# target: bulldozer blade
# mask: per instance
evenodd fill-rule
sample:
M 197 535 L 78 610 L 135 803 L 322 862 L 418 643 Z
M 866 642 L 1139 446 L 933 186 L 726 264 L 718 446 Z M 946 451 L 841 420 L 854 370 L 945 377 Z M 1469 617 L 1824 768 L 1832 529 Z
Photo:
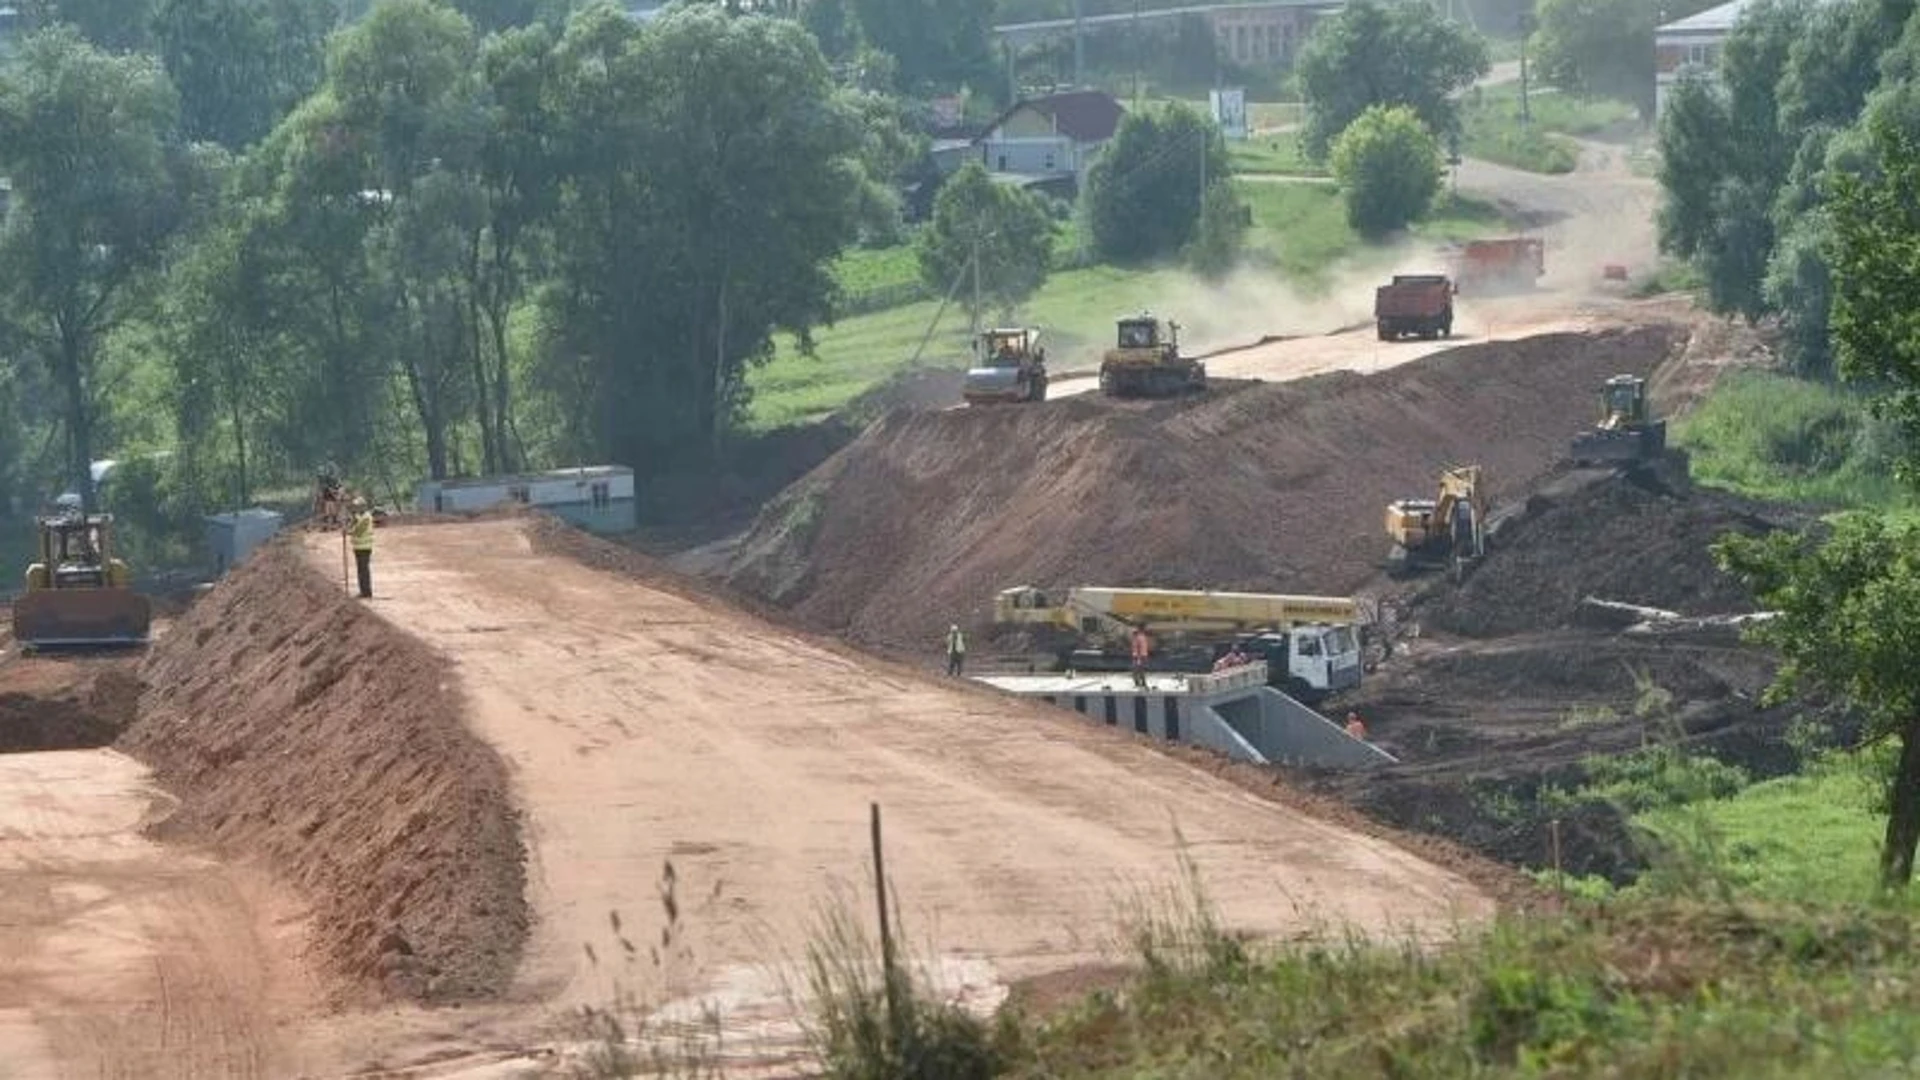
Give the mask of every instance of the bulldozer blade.
M 14 639 L 24 648 L 41 649 L 140 645 L 150 640 L 151 604 L 146 596 L 120 589 L 61 589 L 30 592 L 16 598 L 12 607 Z

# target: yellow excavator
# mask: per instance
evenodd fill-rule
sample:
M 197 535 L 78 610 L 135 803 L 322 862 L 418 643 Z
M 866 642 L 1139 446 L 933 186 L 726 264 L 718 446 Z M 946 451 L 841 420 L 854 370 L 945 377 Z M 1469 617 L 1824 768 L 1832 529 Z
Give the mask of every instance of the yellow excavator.
M 1442 470 L 1437 497 L 1400 499 L 1388 504 L 1384 525 L 1392 546 L 1388 555 L 1388 572 L 1397 576 L 1439 567 L 1450 567 L 1456 578 L 1463 573 L 1466 566 L 1484 554 L 1487 507 L 1479 465 L 1450 467 Z
M 26 592 L 12 603 L 13 637 L 24 650 L 40 650 L 85 647 L 143 645 L 149 640 L 152 607 L 148 598 L 132 590 L 130 567 L 113 554 L 113 521 L 110 514 L 87 515 L 76 509 L 38 518 L 39 556 L 26 573 Z

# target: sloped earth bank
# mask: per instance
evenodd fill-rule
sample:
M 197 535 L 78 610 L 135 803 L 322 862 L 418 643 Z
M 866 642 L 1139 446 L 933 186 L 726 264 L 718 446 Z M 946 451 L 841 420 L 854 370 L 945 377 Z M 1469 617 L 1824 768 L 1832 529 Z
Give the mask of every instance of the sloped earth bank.
M 615 978 L 650 1002 L 682 994 L 713 996 L 732 1045 L 791 1044 L 794 1020 L 778 978 L 800 960 L 823 907 L 839 896 L 865 910 L 869 803 L 884 810 L 888 865 L 916 952 L 972 990 L 1101 959 L 1119 934 L 1118 916 L 1135 891 L 1169 884 L 1179 872 L 1178 829 L 1226 925 L 1261 936 L 1303 934 L 1328 923 L 1389 932 L 1440 933 L 1491 911 L 1489 898 L 1465 880 L 1399 849 L 1257 797 L 1138 741 L 968 684 L 941 680 L 804 637 L 670 582 L 596 569 L 535 543 L 524 518 L 383 530 L 371 611 L 450 656 L 472 728 L 506 759 L 527 823 L 535 929 L 515 988 L 550 1007 L 606 1003 Z M 637 557 L 577 536 L 566 550 L 621 568 Z M 337 567 L 337 551 L 320 537 L 308 551 L 321 574 Z M 661 888 L 671 884 L 672 918 L 661 915 Z
M 1533 497 L 1490 543 L 1489 554 L 1459 585 L 1437 577 L 1413 596 L 1405 619 L 1416 631 L 1348 704 L 1362 713 L 1374 738 L 1401 757 L 1404 764 L 1358 777 L 1309 777 L 1309 786 L 1336 795 L 1395 825 L 1453 837 L 1492 857 L 1531 866 L 1550 865 L 1554 812 L 1534 805 L 1543 785 L 1573 791 L 1587 780 L 1582 762 L 1663 741 L 1741 765 L 1759 778 L 1794 769 L 1795 755 L 1784 736 L 1799 708 L 1764 708 L 1758 703 L 1777 666 L 1764 650 L 1741 645 L 1732 631 L 1646 637 L 1595 626 L 1582 615 L 1581 598 L 1590 596 L 1701 616 L 1751 612 L 1754 600 L 1714 565 L 1708 546 L 1726 532 L 1753 534 L 1805 524 L 1807 514 L 1681 483 L 1684 458 L 1664 466 Z M 1562 814 L 1561 859 L 1568 870 L 1627 880 L 1648 857 L 1611 808 L 1590 806 Z
M 329 973 L 382 995 L 436 1002 L 467 1000 L 495 995 L 512 979 L 528 930 L 522 843 L 503 762 L 464 727 L 460 691 L 444 660 L 347 599 L 339 585 L 307 569 L 295 542 L 282 540 L 258 553 L 202 600 L 153 647 L 142 672 L 150 688 L 121 747 L 145 761 L 182 802 L 164 832 L 211 843 L 224 853 L 261 860 L 302 892 L 312 905 L 313 950 Z
M 867 644 L 931 653 L 951 620 L 984 628 L 994 591 L 1013 585 L 1133 584 L 1342 594 L 1372 580 L 1386 551 L 1379 524 L 1383 506 L 1394 498 L 1431 493 L 1445 464 L 1479 462 L 1496 496 L 1521 492 L 1563 458 L 1571 436 L 1591 423 L 1597 386 L 1615 373 L 1649 374 L 1685 338 L 1682 327 L 1665 324 L 1465 346 L 1374 376 L 1337 373 L 1289 383 L 1219 384 L 1207 396 L 1166 402 L 1118 402 L 1085 396 L 1021 408 L 890 414 L 767 507 L 727 568 L 729 584 L 791 610 L 807 624 Z

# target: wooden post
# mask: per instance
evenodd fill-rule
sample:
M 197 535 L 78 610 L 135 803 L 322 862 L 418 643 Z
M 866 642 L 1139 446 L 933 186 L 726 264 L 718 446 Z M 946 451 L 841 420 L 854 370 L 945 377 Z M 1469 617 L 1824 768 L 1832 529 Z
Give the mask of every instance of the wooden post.
M 1550 821 L 1551 858 L 1555 876 L 1556 891 L 1563 902 L 1565 898 L 1565 887 L 1561 843 L 1560 820 L 1556 818 Z
M 871 838 L 875 875 L 883 969 L 884 989 L 890 1029 L 897 1025 L 899 1014 L 897 998 L 898 993 L 896 963 L 889 914 L 882 839 L 881 811 L 877 802 L 870 804 Z

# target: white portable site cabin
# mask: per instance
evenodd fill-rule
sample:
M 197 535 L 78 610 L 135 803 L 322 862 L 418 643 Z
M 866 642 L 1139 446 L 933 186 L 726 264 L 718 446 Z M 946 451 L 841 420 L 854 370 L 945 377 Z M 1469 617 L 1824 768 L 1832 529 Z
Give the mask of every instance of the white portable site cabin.
M 209 515 L 204 520 L 207 545 L 215 561 L 217 573 L 224 573 L 243 563 L 253 550 L 277 534 L 283 525 L 282 515 L 269 509 L 254 507 L 231 512 Z
M 518 503 L 547 511 L 593 533 L 616 533 L 632 531 L 638 526 L 634 471 L 626 466 L 607 465 L 579 467 L 516 475 L 422 481 L 417 488 L 417 509 L 430 513 L 467 513 L 483 511 L 508 503 Z

